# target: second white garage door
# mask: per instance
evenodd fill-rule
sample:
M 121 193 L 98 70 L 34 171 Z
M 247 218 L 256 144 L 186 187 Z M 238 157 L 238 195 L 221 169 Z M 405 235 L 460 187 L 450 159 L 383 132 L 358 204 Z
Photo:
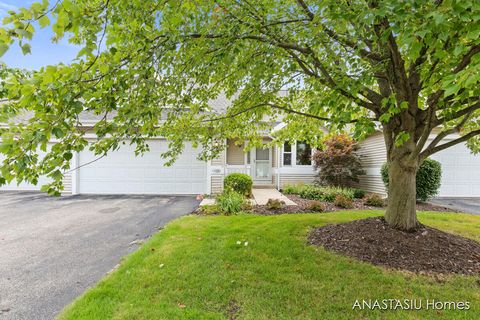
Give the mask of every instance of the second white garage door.
M 442 166 L 442 179 L 438 197 L 480 197 L 480 156 L 472 155 L 469 149 L 463 144 L 459 144 L 435 154 L 430 157 L 440 162 Z
M 165 160 L 160 157 L 160 153 L 167 151 L 167 142 L 163 140 L 154 140 L 149 142 L 150 150 L 142 156 L 134 157 L 134 146 L 124 145 L 118 150 L 99 160 L 93 161 L 99 157 L 90 152 L 80 152 L 79 165 L 87 164 L 78 170 L 78 193 L 91 194 L 203 194 L 207 192 L 207 167 L 205 162 L 197 160 L 198 150 L 187 145 L 184 151 L 173 165 L 169 167 L 164 166 Z

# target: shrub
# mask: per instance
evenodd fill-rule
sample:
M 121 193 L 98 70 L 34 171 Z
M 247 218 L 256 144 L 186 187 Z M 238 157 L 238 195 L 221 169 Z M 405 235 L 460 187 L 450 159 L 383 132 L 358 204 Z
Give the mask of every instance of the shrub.
M 282 208 L 285 203 L 286 202 L 276 199 L 268 199 L 267 203 L 266 205 L 269 210 L 277 210 Z
M 226 176 L 224 180 L 224 190 L 230 189 L 240 194 L 250 197 L 252 192 L 252 188 L 253 182 L 252 178 L 249 175 L 240 173 L 233 173 Z
M 352 199 L 340 194 L 339 194 L 335 197 L 334 201 L 334 205 L 338 206 L 339 207 L 348 209 L 354 207 Z
M 245 197 L 242 195 L 232 190 L 227 189 L 221 194 L 217 196 L 216 201 L 218 206 L 224 214 L 229 215 L 235 214 L 241 211 L 243 205 L 245 201 Z
M 323 212 L 326 210 L 326 206 L 322 202 L 314 200 L 309 203 L 306 208 L 308 211 L 317 212 Z
M 299 195 L 303 198 L 313 200 L 318 200 L 330 202 L 334 202 L 336 195 L 342 195 L 350 199 L 354 199 L 354 190 L 349 188 L 333 187 L 318 187 L 310 185 L 311 186 L 305 186 L 301 191 Z
M 206 205 L 199 207 L 199 208 L 197 212 L 200 214 L 209 215 L 217 215 L 222 213 L 221 210 L 218 205 Z
M 324 141 L 325 148 L 322 150 L 317 150 L 311 159 L 315 161 L 315 168 L 319 170 L 318 177 L 318 182 L 323 185 L 340 186 L 346 187 L 352 182 L 358 182 L 358 176 L 366 173 L 361 166 L 360 157 L 357 153 L 358 145 L 355 141 L 346 135 L 336 135 Z
M 417 172 L 416 177 L 416 191 L 417 199 L 424 201 L 426 201 L 434 196 L 438 194 L 438 191 L 441 185 L 441 173 L 442 175 L 441 165 L 438 161 L 431 159 L 425 159 L 420 166 Z M 381 176 L 386 188 L 388 189 L 389 178 L 388 173 L 388 165 L 386 162 L 381 169 Z
M 378 207 L 382 207 L 385 205 L 385 201 L 384 200 L 380 195 L 376 194 L 368 194 L 364 199 L 364 204 L 370 206 Z
M 364 190 L 360 189 L 353 189 L 353 197 L 356 199 L 360 199 L 364 198 L 364 197 L 366 193 Z
M 282 192 L 285 194 L 300 194 L 302 190 L 306 187 L 305 184 L 301 184 L 301 183 L 299 184 L 289 184 L 285 185 L 282 189 Z
M 313 186 L 306 186 L 300 191 L 299 196 L 302 198 L 313 200 L 323 200 L 324 198 L 324 193 L 320 188 Z

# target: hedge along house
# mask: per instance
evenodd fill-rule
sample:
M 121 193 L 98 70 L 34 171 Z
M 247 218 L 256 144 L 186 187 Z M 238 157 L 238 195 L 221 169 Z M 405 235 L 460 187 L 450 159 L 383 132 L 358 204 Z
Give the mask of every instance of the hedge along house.
M 316 174 L 311 161 L 312 148 L 304 142 L 297 142 L 291 145 L 287 143 L 281 146 L 254 148 L 244 153 L 244 145 L 238 145 L 235 139 L 225 140 L 226 148 L 218 158 L 206 162 L 198 160 L 199 150 L 187 143 L 183 152 L 172 166 L 164 166 L 165 161 L 159 155 L 168 149 L 168 141 L 160 137 L 147 141 L 151 151 L 135 158 L 134 149 L 127 140 L 117 151 L 110 152 L 107 156 L 100 157 L 88 150 L 74 154 L 71 165 L 75 169 L 64 173 L 64 195 L 82 194 L 207 194 L 222 192 L 224 176 L 234 172 L 241 172 L 251 176 L 255 186 L 280 188 L 287 183 L 312 183 Z M 82 114 L 80 119 L 81 127 L 87 131 L 86 138 L 92 142 L 97 139 L 92 127 L 104 117 L 91 114 Z M 17 185 L 15 181 L 7 185 L 0 187 L 0 191 L 8 190 L 39 191 L 42 185 L 48 182 L 47 177 L 40 177 L 37 185 L 22 183 Z M 221 114 L 229 105 L 229 101 L 221 95 L 218 99 L 211 101 L 212 108 Z M 267 131 L 263 139 L 265 144 L 272 140 Z M 283 123 L 273 122 L 272 129 L 280 128 Z M 19 121 L 26 121 L 29 117 L 25 117 Z M 0 161 L 4 160 L 0 153 Z M 56 142 L 52 139 L 51 146 Z M 116 116 L 112 113 L 109 117 Z
M 442 167 L 442 174 L 441 185 L 438 196 L 441 197 L 480 197 L 480 155 L 473 155 L 465 144 L 459 144 L 432 155 L 430 158 L 439 161 Z M 387 160 L 386 148 L 382 131 L 378 131 L 360 143 L 359 153 L 361 156 L 362 165 L 366 172 L 366 175 L 360 177 L 360 181 L 356 186 L 370 192 L 386 195 L 386 190 L 383 183 L 380 172 L 381 167 Z M 445 137 L 442 141 L 447 142 L 459 137 L 455 135 Z

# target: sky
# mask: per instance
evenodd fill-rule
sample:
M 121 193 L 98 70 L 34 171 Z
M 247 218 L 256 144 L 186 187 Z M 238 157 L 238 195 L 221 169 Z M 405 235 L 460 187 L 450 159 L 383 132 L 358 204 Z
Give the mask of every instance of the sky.
M 31 54 L 23 55 L 18 44 L 13 44 L 4 56 L 0 58 L 1 61 L 12 67 L 22 68 L 32 70 L 36 70 L 43 66 L 55 64 L 62 62 L 67 64 L 75 58 L 79 50 L 78 48 L 64 40 L 59 43 L 51 43 L 52 34 L 51 29 L 48 27 L 43 29 L 37 28 L 31 43 Z M 14 10 L 23 7 L 28 7 L 35 0 L 0 0 L 0 21 L 7 15 L 9 10 Z

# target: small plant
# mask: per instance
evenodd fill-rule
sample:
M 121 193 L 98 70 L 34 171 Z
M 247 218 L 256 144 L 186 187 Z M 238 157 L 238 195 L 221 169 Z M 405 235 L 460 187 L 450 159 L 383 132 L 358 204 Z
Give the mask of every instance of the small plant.
M 353 202 L 351 199 L 343 195 L 340 194 L 336 196 L 334 201 L 334 205 L 342 208 L 349 209 L 354 207 Z
M 222 212 L 218 205 L 204 205 L 206 206 L 202 206 L 196 211 L 200 214 L 207 215 L 218 215 L 222 213 Z
M 313 186 L 310 185 L 305 187 L 300 191 L 299 195 L 301 198 L 313 200 L 323 200 L 324 196 L 324 192 L 320 188 Z
M 308 211 L 317 212 L 323 212 L 326 210 L 326 206 L 322 202 L 314 200 L 315 201 L 311 201 L 306 208 Z
M 240 173 L 233 173 L 226 176 L 224 180 L 224 189 L 226 190 L 230 189 L 238 193 L 247 197 L 250 197 L 252 193 L 252 189 L 253 181 L 249 175 Z
M 431 159 L 426 158 L 422 163 L 418 169 L 416 176 L 416 189 L 417 199 L 422 201 L 426 201 L 431 198 L 438 194 L 439 189 L 441 185 L 441 173 L 442 175 L 441 165 L 438 161 Z M 381 169 L 381 175 L 385 186 L 388 191 L 389 179 L 389 174 L 388 172 L 389 168 L 386 162 Z
M 247 200 L 246 202 L 245 200 L 241 207 L 242 209 L 242 211 L 248 211 L 246 212 L 252 211 L 253 207 L 250 201 Z
M 376 194 L 369 194 L 365 196 L 364 200 L 364 204 L 370 206 L 378 207 L 382 207 L 385 205 L 385 201 L 384 200 L 380 195 Z
M 353 189 L 353 197 L 356 199 L 363 199 L 366 193 L 363 189 Z
M 354 199 L 354 193 L 355 195 L 354 189 L 337 187 L 325 187 L 319 186 L 321 187 L 310 185 L 304 187 L 299 194 L 302 198 L 313 200 L 317 200 L 329 202 L 333 202 L 337 195 L 341 195 L 345 197 L 350 199 Z
M 297 194 L 297 195 L 301 193 L 304 188 L 305 190 L 305 184 L 300 183 L 298 184 L 289 184 L 285 185 L 282 189 L 282 192 L 285 194 Z
M 282 208 L 285 203 L 286 202 L 276 199 L 269 199 L 266 205 L 269 210 L 278 210 Z
M 245 197 L 243 195 L 231 190 L 226 190 L 221 194 L 216 197 L 216 202 L 218 206 L 225 215 L 229 215 L 236 214 L 242 210 L 242 207 L 245 201 Z

